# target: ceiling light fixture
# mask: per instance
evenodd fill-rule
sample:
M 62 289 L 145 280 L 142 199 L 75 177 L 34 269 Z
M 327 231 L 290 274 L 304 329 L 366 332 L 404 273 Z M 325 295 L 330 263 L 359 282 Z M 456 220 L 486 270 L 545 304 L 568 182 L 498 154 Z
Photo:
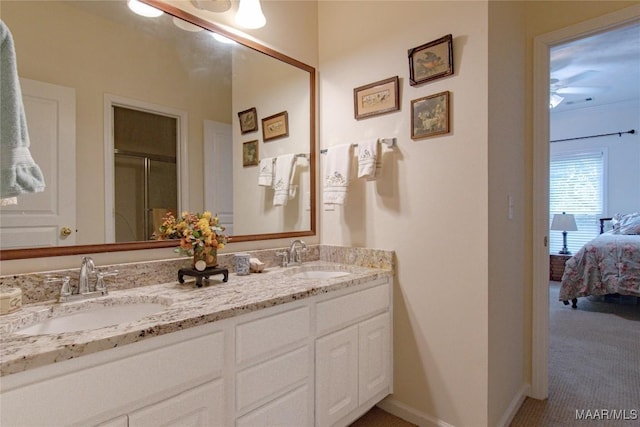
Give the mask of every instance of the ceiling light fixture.
M 266 23 L 266 19 L 261 10 L 260 0 L 240 0 L 238 11 L 235 18 L 236 23 L 244 28 L 255 29 L 263 27 Z
M 128 0 L 127 4 L 130 10 L 139 15 L 146 17 L 160 17 L 163 13 L 162 11 L 137 0 Z
M 550 95 L 550 109 L 552 109 L 558 106 L 564 99 L 564 97 L 562 97 L 554 93 L 553 93 L 551 94 Z

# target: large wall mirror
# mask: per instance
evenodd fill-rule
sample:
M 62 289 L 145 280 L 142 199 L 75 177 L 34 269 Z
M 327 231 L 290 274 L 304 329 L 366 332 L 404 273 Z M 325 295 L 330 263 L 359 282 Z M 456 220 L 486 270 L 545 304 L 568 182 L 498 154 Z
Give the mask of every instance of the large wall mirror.
M 153 0 L 145 1 L 164 12 L 160 17 L 146 18 L 132 13 L 125 0 L 87 1 L 40 1 L 2 0 L 1 17 L 13 36 L 33 155 L 46 177 L 47 191 L 18 197 L 18 204 L 0 207 L 0 260 L 176 246 L 177 242 L 153 240 L 153 232 L 165 211 L 216 212 L 235 242 L 315 235 L 315 69 L 296 60 L 165 3 Z M 293 154 L 295 158 L 290 176 L 291 191 L 285 204 L 274 203 L 274 188 L 259 185 L 260 159 L 274 159 Z

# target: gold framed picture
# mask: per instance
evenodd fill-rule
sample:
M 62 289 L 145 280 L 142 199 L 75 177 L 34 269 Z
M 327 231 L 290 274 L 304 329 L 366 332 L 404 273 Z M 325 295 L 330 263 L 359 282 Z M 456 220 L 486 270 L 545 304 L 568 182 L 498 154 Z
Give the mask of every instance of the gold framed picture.
M 259 164 L 258 139 L 253 141 L 243 142 L 243 154 L 242 158 L 243 162 L 243 167 L 251 166 L 255 166 Z
M 241 134 L 252 132 L 258 130 L 257 111 L 255 107 L 239 112 L 238 114 L 240 126 Z
M 448 133 L 450 132 L 450 91 L 445 91 L 436 94 L 416 99 L 411 101 L 411 139 L 420 139 Z
M 284 111 L 268 117 L 262 119 L 262 124 L 263 140 L 267 141 L 279 138 L 286 137 L 289 135 L 288 124 L 288 115 L 287 111 Z
M 390 78 L 362 86 L 354 89 L 354 115 L 356 120 L 379 115 L 398 110 L 400 109 L 399 94 L 399 79 L 396 75 L 395 77 Z
M 450 75 L 454 74 L 453 59 L 453 48 L 452 35 L 449 34 L 438 39 L 414 48 L 408 51 L 410 74 L 410 85 L 414 86 L 429 81 L 441 78 Z

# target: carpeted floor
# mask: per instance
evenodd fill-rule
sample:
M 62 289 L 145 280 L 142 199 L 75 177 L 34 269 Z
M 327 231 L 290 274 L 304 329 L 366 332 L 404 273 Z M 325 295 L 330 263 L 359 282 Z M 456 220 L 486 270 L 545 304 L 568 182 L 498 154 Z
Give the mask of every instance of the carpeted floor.
M 414 427 L 416 426 L 400 418 L 394 416 L 386 412 L 379 408 L 374 406 L 374 407 L 349 426 L 352 427 Z
M 640 418 L 629 420 L 640 416 L 640 305 L 627 305 L 579 297 L 577 310 L 558 302 L 559 282 L 550 282 L 549 397 L 545 402 L 527 398 L 510 427 L 562 427 L 591 425 L 596 426 L 640 426 Z M 617 411 L 622 420 L 602 418 L 589 421 L 577 420 L 576 411 L 602 417 L 604 409 Z

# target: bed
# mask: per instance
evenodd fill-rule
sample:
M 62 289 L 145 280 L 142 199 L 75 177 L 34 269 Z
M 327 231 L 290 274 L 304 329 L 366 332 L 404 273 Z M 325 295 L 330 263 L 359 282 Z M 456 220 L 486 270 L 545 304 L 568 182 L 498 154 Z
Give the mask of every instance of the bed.
M 561 282 L 559 300 L 568 305 L 571 300 L 573 308 L 577 308 L 577 297 L 600 296 L 614 294 L 640 297 L 640 213 L 636 213 L 616 216 L 601 220 L 601 234 L 584 245 L 574 256 L 567 260 Z M 613 229 L 609 231 L 604 232 L 603 220 L 612 219 Z

